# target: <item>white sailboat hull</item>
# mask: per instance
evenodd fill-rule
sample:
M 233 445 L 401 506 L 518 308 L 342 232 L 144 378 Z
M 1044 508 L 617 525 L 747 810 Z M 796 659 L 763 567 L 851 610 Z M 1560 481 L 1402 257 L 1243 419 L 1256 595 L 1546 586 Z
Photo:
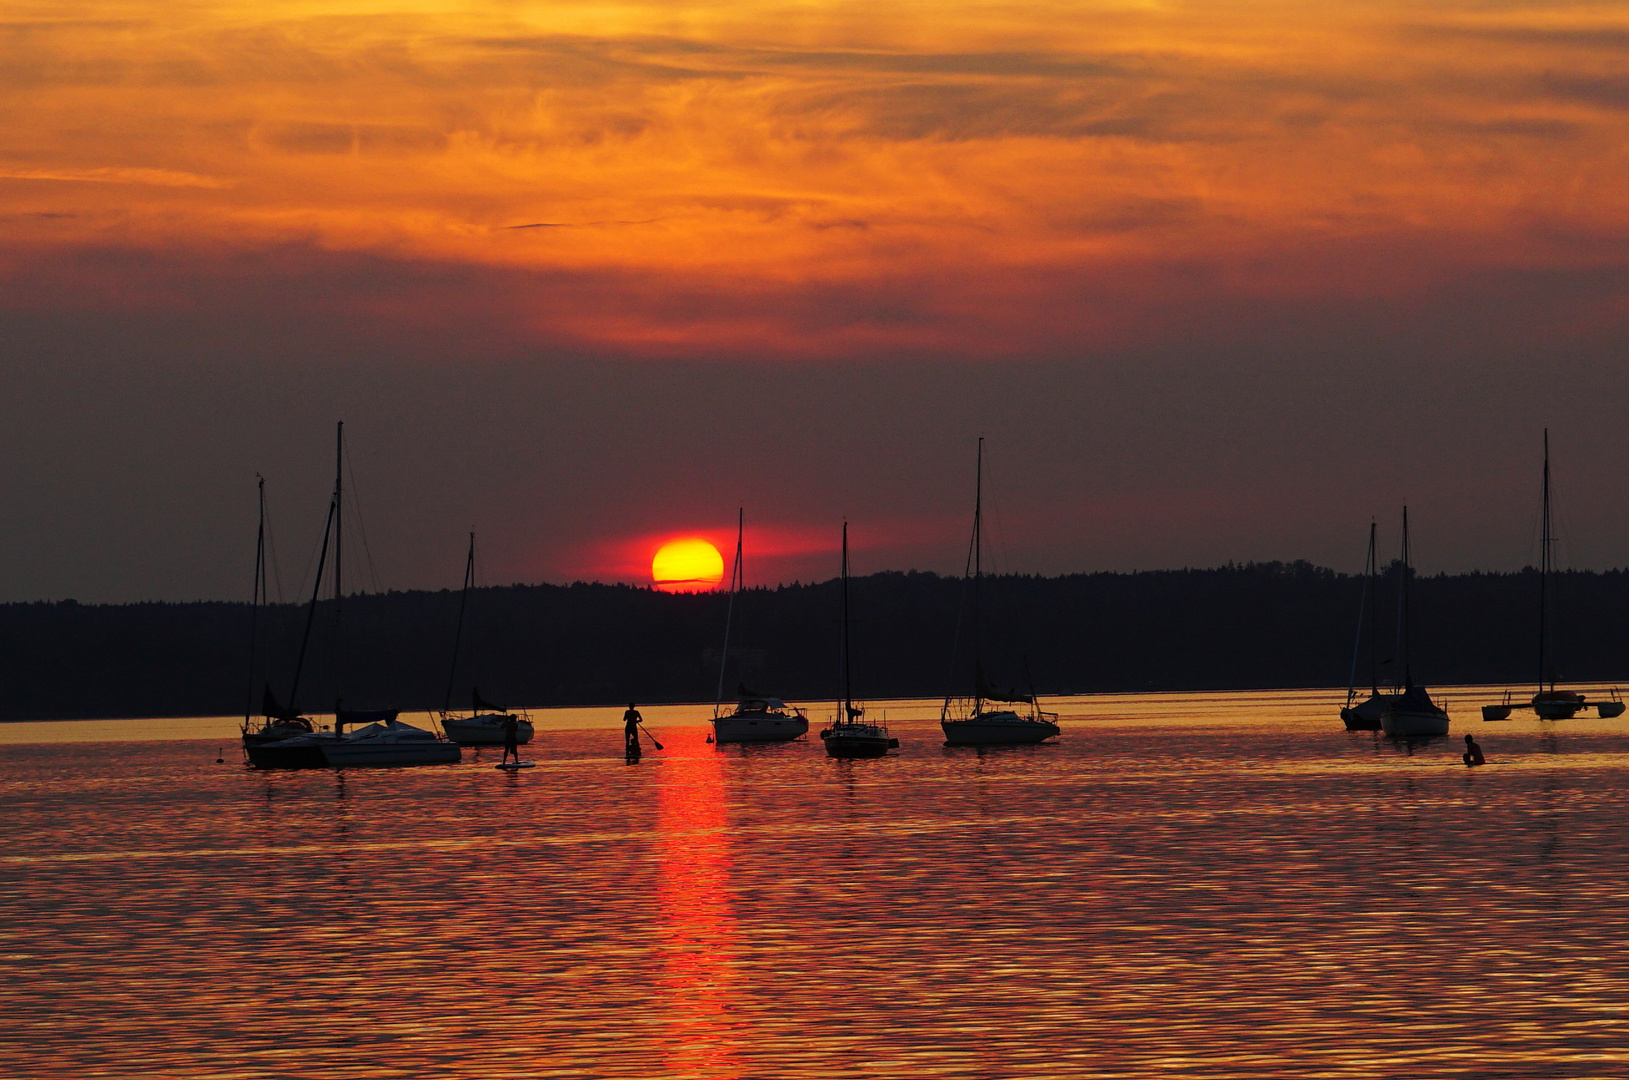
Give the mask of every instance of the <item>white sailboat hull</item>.
M 1040 743 L 1061 733 L 1059 726 L 1049 721 L 1029 719 L 1010 712 L 981 714 L 967 719 L 942 721 L 941 726 L 948 745 L 1023 745 Z
M 330 768 L 414 766 L 458 763 L 461 759 L 461 750 L 457 744 L 436 737 L 433 733 L 394 720 L 390 720 L 343 733 L 330 740 L 317 741 L 324 760 Z
M 472 717 L 448 717 L 441 722 L 448 739 L 461 745 L 501 745 L 505 743 L 504 732 L 505 717 L 498 714 L 488 714 Z M 530 722 L 522 721 L 517 724 L 517 744 L 528 744 L 534 736 L 534 727 Z
M 807 719 L 801 716 L 749 715 L 732 715 L 713 719 L 714 740 L 717 744 L 789 741 L 800 737 L 808 732 L 809 726 Z
M 1381 731 L 1388 736 L 1405 738 L 1443 736 L 1449 734 L 1450 718 L 1445 713 L 1400 709 L 1389 709 L 1380 715 Z

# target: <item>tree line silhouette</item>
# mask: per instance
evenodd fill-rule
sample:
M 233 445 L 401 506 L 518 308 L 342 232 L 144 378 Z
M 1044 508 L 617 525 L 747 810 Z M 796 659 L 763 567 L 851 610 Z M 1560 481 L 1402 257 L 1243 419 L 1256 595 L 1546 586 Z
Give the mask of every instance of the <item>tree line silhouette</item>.
M 1128 573 L 990 577 L 983 582 L 980 653 L 992 681 L 1046 694 L 1207 689 L 1262 689 L 1346 685 L 1364 579 L 1298 562 Z M 262 608 L 251 675 L 250 605 L 224 602 L 85 605 L 71 602 L 0 604 L 0 720 L 242 714 L 266 686 L 287 701 L 306 617 L 303 604 Z M 726 594 L 668 594 L 628 585 L 580 584 L 480 587 L 470 597 L 452 703 L 467 708 L 472 691 L 510 708 L 713 700 L 720 682 Z M 336 630 L 332 600 L 319 604 L 296 705 L 307 711 L 329 712 L 340 694 L 348 708 L 440 709 L 446 699 L 459 592 L 446 590 L 347 595 Z M 852 580 L 853 679 L 860 698 L 931 696 L 970 689 L 970 666 L 952 667 L 952 651 L 970 638 L 966 582 L 929 572 L 886 572 Z M 1537 678 L 1538 573 L 1529 570 L 1415 577 L 1414 673 L 1426 684 L 1529 682 Z M 832 698 L 838 682 L 839 585 L 830 581 L 745 590 L 737 596 L 725 684 L 727 695 L 741 682 L 792 701 Z M 1562 681 L 1611 683 L 1629 673 L 1629 638 L 1621 615 L 1629 606 L 1629 572 L 1568 571 L 1555 576 L 1560 624 L 1553 647 Z M 1369 611 L 1377 620 L 1377 656 L 1369 657 L 1366 631 L 1357 676 L 1366 685 L 1371 664 L 1391 679 L 1398 567 L 1393 566 L 1377 582 Z

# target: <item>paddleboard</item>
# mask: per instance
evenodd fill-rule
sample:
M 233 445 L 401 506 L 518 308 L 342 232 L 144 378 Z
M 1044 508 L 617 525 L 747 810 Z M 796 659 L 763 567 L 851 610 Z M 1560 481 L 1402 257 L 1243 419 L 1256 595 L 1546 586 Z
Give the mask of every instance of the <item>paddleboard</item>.
M 522 761 L 518 762 L 508 762 L 500 764 L 494 766 L 495 769 L 511 771 L 521 769 L 534 767 L 535 762 L 529 761 Z

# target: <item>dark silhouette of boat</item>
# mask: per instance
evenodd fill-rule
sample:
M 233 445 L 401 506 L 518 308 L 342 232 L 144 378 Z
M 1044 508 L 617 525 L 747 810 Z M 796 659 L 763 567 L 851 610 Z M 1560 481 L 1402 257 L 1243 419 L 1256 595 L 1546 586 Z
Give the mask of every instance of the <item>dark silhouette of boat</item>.
M 1411 738 L 1444 736 L 1449 732 L 1450 718 L 1446 711 L 1433 703 L 1426 687 L 1414 685 L 1412 668 L 1411 583 L 1412 576 L 1408 513 L 1406 505 L 1403 512 L 1398 638 L 1398 651 L 1404 679 L 1398 693 L 1386 697 L 1380 712 L 1380 727 L 1385 734 L 1397 738 Z
M 475 570 L 475 534 L 472 530 L 469 536 L 469 544 L 446 692 L 441 713 L 441 725 L 448 739 L 461 745 L 503 745 L 506 740 L 506 726 L 512 718 L 515 722 L 517 744 L 528 744 L 536 731 L 529 719 L 512 713 L 504 707 L 487 702 L 474 686 L 471 691 L 471 711 L 469 715 L 453 715 L 451 707 L 458 669 L 463 628 L 470 593 L 474 586 Z
M 733 711 L 723 712 L 724 689 L 736 596 L 743 583 L 744 510 L 738 510 L 738 536 L 732 570 L 731 587 L 726 623 L 711 740 L 717 744 L 791 741 L 805 735 L 809 729 L 808 719 L 796 706 L 788 706 L 782 699 L 748 688 L 743 681 L 738 681 L 737 701 Z
M 332 572 L 335 649 L 339 649 L 343 592 L 342 560 L 343 448 L 343 421 L 336 433 L 336 477 L 287 709 L 283 708 L 267 687 L 263 698 L 266 721 L 258 731 L 244 730 L 244 750 L 256 768 L 300 768 L 457 763 L 461 756 L 458 746 L 424 730 L 398 721 L 398 710 L 357 710 L 344 708 L 342 698 L 336 693 L 334 730 L 318 730 L 297 708 L 298 695 L 331 545 L 333 556 Z M 292 730 L 300 733 L 276 737 Z
M 1378 573 L 1378 559 L 1376 541 L 1377 525 L 1371 520 L 1364 572 L 1365 577 L 1351 667 L 1346 705 L 1339 711 L 1347 731 L 1377 731 L 1381 729 L 1380 718 L 1389 695 L 1381 693 L 1378 683 L 1378 665 L 1377 648 L 1378 616 L 1375 587 Z M 1371 695 L 1361 702 L 1356 702 L 1357 692 L 1356 674 L 1366 625 L 1369 631 L 1369 649 L 1371 684 Z
M 821 731 L 820 735 L 828 756 L 840 758 L 871 758 L 885 756 L 888 750 L 899 746 L 899 739 L 891 737 L 885 725 L 864 719 L 864 709 L 855 705 L 852 696 L 850 651 L 848 527 L 845 520 L 842 535 L 841 588 L 842 596 L 841 653 L 841 683 L 838 703 L 840 715 L 831 726 Z
M 1589 706 L 1585 695 L 1559 687 L 1551 636 L 1554 619 L 1555 592 L 1552 579 L 1555 567 L 1553 522 L 1551 504 L 1551 476 L 1547 428 L 1543 435 L 1543 463 L 1541 488 L 1538 661 L 1538 676 L 1536 692 L 1527 704 L 1541 720 L 1569 720 Z M 1504 703 L 1482 707 L 1483 720 L 1488 722 L 1507 720 L 1515 706 L 1508 691 Z M 1597 714 L 1604 719 L 1623 715 L 1625 706 L 1614 691 L 1613 699 L 1596 703 Z
M 1061 733 L 1056 715 L 1039 710 L 1033 688 L 1027 695 L 1015 689 L 998 689 L 989 682 L 982 667 L 980 611 L 980 587 L 982 575 L 982 449 L 984 439 L 978 440 L 974 517 L 968 564 L 963 574 L 970 586 L 972 603 L 971 632 L 973 667 L 973 693 L 958 697 L 953 689 L 945 699 L 941 713 L 941 727 L 948 746 L 1038 744 Z

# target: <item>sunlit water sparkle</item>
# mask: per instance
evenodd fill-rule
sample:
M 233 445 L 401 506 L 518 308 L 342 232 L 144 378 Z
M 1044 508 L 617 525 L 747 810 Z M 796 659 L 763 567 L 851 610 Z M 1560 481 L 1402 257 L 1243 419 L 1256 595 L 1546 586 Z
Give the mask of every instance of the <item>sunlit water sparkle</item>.
M 487 750 L 454 767 L 261 774 L 241 766 L 228 719 L 1 725 L 0 1075 L 17 1078 L 1044 1077 L 1621 1077 L 1629 1074 L 1629 874 L 1629 721 L 1477 723 L 1469 691 L 1450 701 L 1455 737 L 1411 748 L 1339 729 L 1337 695 L 1310 692 L 1067 698 L 1058 744 L 981 752 L 944 748 L 925 702 L 887 704 L 902 751 L 878 761 L 829 762 L 816 740 L 777 747 L 713 749 L 697 708 L 645 709 L 667 751 L 625 764 L 614 710 L 544 711 L 526 774 L 499 775 Z M 1459 764 L 1459 735 L 1481 738 L 1493 765 L 1473 772 Z

